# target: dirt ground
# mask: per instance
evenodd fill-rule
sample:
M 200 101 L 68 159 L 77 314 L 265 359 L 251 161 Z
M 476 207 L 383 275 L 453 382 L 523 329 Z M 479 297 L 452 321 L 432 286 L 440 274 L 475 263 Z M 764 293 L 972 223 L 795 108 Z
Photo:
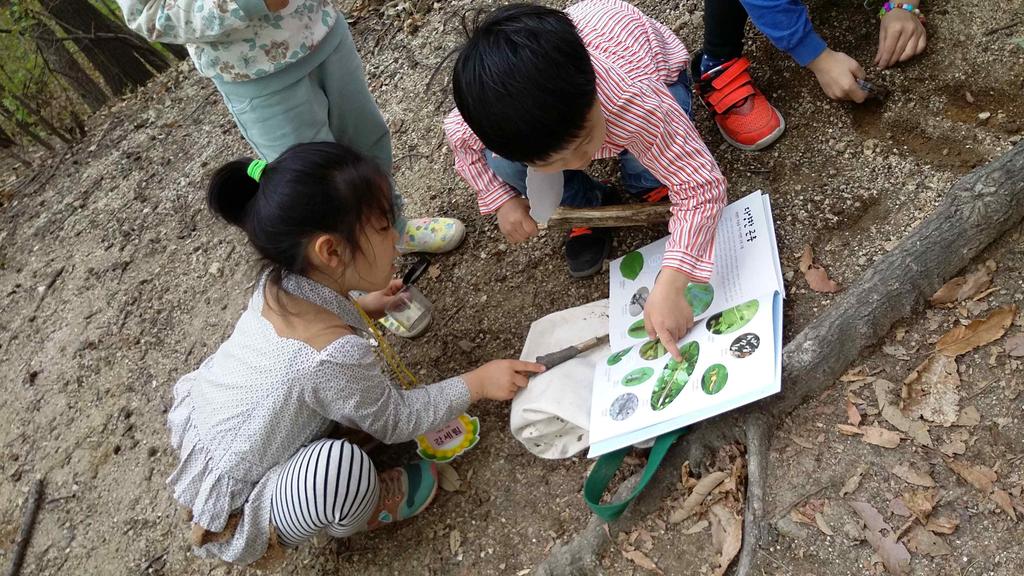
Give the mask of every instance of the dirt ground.
M 84 141 L 38 160 L 35 173 L 12 167 L 0 193 L 0 508 L 0 561 L 6 564 L 29 482 L 45 476 L 47 489 L 23 574 L 225 575 L 248 572 L 190 555 L 187 528 L 163 483 L 175 464 L 164 426 L 174 381 L 204 359 L 227 336 L 249 296 L 257 265 L 242 236 L 211 219 L 202 202 L 207 171 L 248 151 L 212 85 L 183 63 L 138 94 L 92 117 Z M 759 188 L 770 191 L 787 285 L 786 335 L 793 336 L 831 302 L 829 296 L 809 291 L 796 267 L 805 243 L 838 281 L 847 285 L 927 214 L 955 179 L 1000 154 L 1021 138 L 1024 108 L 1024 48 L 1012 41 L 1024 27 L 985 33 L 1022 15 L 1021 8 L 966 0 L 954 6 L 927 6 L 929 51 L 908 65 L 869 74 L 895 90 L 887 104 L 857 107 L 826 101 L 811 76 L 752 32 L 748 48 L 760 86 L 787 118 L 788 131 L 774 147 L 761 153 L 742 153 L 726 146 L 703 110 L 698 110 L 698 125 L 729 179 L 732 199 Z M 478 216 L 473 196 L 455 174 L 439 126 L 451 100 L 427 79 L 459 38 L 459 16 L 471 2 L 405 3 L 385 14 L 376 5 L 352 24 L 373 90 L 394 130 L 396 178 L 411 215 L 448 215 L 463 218 L 469 233 L 462 248 L 434 260 L 437 274 L 420 282 L 437 311 L 427 336 L 395 344 L 423 381 L 431 381 L 470 369 L 491 358 L 517 356 L 531 321 L 550 312 L 607 296 L 607 275 L 571 281 L 562 262 L 560 234 L 553 230 L 520 247 L 505 245 L 492 219 Z M 944 537 L 953 553 L 935 558 L 915 553 L 911 571 L 918 575 L 998 576 L 1024 573 L 1024 529 L 948 469 L 939 453 L 907 442 L 888 450 L 839 434 L 848 384 L 839 384 L 800 409 L 777 431 L 772 449 L 769 506 L 782 533 L 761 555 L 764 574 L 876 574 L 881 570 L 838 490 L 861 465 L 866 471 L 851 499 L 869 501 L 896 527 L 904 520 L 889 513 L 889 501 L 911 487 L 889 472 L 901 462 L 929 471 L 942 491 L 935 512 L 959 519 L 957 531 Z M 579 493 L 589 464 L 583 457 L 547 462 L 531 456 L 508 433 L 506 404 L 474 406 L 484 432 L 480 445 L 455 464 L 465 489 L 441 494 L 427 514 L 394 529 L 335 543 L 324 538 L 291 554 L 281 574 L 523 574 L 580 529 L 589 517 Z M 1024 434 L 1019 426 L 1024 385 L 1020 364 L 995 343 L 960 357 L 962 407 L 977 406 L 981 422 L 970 428 L 962 461 L 994 467 L 1005 490 L 1020 496 Z M 982 254 L 998 264 L 991 294 L 969 307 L 926 310 L 904 322 L 858 362 L 871 376 L 901 383 L 945 330 L 1006 303 L 1024 304 L 1024 230 L 1017 228 Z M 671 505 L 667 503 L 644 523 L 653 540 L 646 553 L 667 574 L 712 573 L 715 555 L 708 532 L 682 534 L 691 524 L 663 526 Z M 811 2 L 815 24 L 830 44 L 865 63 L 874 55 L 878 20 L 856 2 Z M 644 11 L 673 26 L 691 49 L 701 46 L 701 3 L 638 1 Z M 790 521 L 787 510 L 814 490 L 813 499 L 827 501 L 825 520 L 834 535 Z M 619 232 L 614 257 L 664 235 L 664 226 Z M 601 560 L 608 574 L 645 574 L 615 547 Z M 932 437 L 942 444 L 961 428 L 932 427 Z M 872 385 L 851 392 L 874 406 Z M 402 27 L 418 5 L 419 30 Z M 1006 336 L 1024 333 L 1019 319 Z M 452 531 L 462 540 L 453 552 Z

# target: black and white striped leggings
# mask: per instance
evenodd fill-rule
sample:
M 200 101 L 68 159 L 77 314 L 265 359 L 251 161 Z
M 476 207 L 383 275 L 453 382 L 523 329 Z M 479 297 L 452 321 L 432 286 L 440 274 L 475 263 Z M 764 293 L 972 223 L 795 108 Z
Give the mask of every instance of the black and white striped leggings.
M 346 537 L 363 530 L 378 502 L 380 490 L 377 473 L 369 457 L 358 447 L 344 440 L 322 439 L 300 449 L 289 461 L 279 478 L 272 498 L 271 521 L 276 528 L 279 540 L 284 546 L 295 547 L 309 540 L 323 528 L 333 537 Z

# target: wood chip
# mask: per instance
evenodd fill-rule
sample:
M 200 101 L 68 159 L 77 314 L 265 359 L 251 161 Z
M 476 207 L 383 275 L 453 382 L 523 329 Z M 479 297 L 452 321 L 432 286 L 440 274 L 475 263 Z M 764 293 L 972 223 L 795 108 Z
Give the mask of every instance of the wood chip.
M 1017 312 L 1017 306 L 1016 304 L 1000 307 L 983 319 L 974 320 L 966 326 L 958 325 L 944 335 L 936 344 L 936 352 L 946 356 L 954 357 L 999 339 L 1013 322 Z
M 935 487 L 936 483 L 928 473 L 919 471 L 914 469 L 906 463 L 901 463 L 894 466 L 890 471 L 895 475 L 906 482 L 915 485 L 925 487 Z
M 934 533 L 949 534 L 953 533 L 959 525 L 959 520 L 947 517 L 930 517 L 925 527 L 925 529 Z
M 717 471 L 704 476 L 697 484 L 683 502 L 680 508 L 673 510 L 669 517 L 669 522 L 675 524 L 683 521 L 691 516 L 698 508 L 711 491 L 731 475 L 723 471 Z
M 1012 500 L 1009 494 L 1003 490 L 996 487 L 991 493 L 990 497 L 1006 514 L 1010 516 L 1013 522 L 1018 521 Z
M 888 572 L 894 576 L 904 576 L 909 573 L 911 556 L 904 545 L 897 541 L 892 528 L 884 520 L 875 508 L 866 502 L 851 502 L 850 505 L 866 524 L 865 536 L 869 542 L 878 554 Z
M 895 448 L 900 444 L 901 436 L 899 433 L 878 427 L 865 426 L 860 429 L 864 433 L 862 440 L 867 443 L 887 448 Z

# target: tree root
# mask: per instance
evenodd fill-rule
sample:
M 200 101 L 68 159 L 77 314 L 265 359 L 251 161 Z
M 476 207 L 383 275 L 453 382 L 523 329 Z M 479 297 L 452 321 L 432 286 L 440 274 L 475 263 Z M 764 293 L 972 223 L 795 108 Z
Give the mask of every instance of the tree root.
M 967 266 L 982 250 L 1024 218 L 1024 142 L 1019 143 L 997 159 L 972 171 L 953 185 L 938 208 L 904 238 L 896 248 L 876 260 L 858 281 L 836 298 L 832 305 L 783 348 L 783 392 L 756 403 L 693 426 L 679 441 L 687 447 L 670 451 L 649 487 L 605 533 L 604 525 L 595 515 L 584 531 L 568 544 L 557 547 L 534 573 L 543 575 L 592 574 L 597 566 L 597 559 L 620 530 L 629 530 L 634 522 L 655 509 L 675 485 L 675 476 L 686 458 L 696 467 L 706 452 L 737 439 L 737 430 L 745 431 L 748 459 L 747 499 L 744 526 L 744 540 L 736 575 L 748 576 L 757 564 L 757 546 L 767 530 L 764 503 L 770 433 L 779 421 L 805 401 L 822 393 L 856 360 L 862 351 L 887 333 L 896 322 L 917 310 L 945 281 Z M 616 492 L 616 500 L 627 494 L 636 481 L 634 476 Z

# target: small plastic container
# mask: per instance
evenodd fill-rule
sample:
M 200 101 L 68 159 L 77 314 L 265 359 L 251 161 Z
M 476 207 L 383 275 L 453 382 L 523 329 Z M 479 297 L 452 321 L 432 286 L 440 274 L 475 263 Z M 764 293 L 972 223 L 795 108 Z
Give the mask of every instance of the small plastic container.
M 432 303 L 414 286 L 405 286 L 397 294 L 385 310 L 386 314 L 411 334 L 418 334 L 430 323 L 432 315 Z

